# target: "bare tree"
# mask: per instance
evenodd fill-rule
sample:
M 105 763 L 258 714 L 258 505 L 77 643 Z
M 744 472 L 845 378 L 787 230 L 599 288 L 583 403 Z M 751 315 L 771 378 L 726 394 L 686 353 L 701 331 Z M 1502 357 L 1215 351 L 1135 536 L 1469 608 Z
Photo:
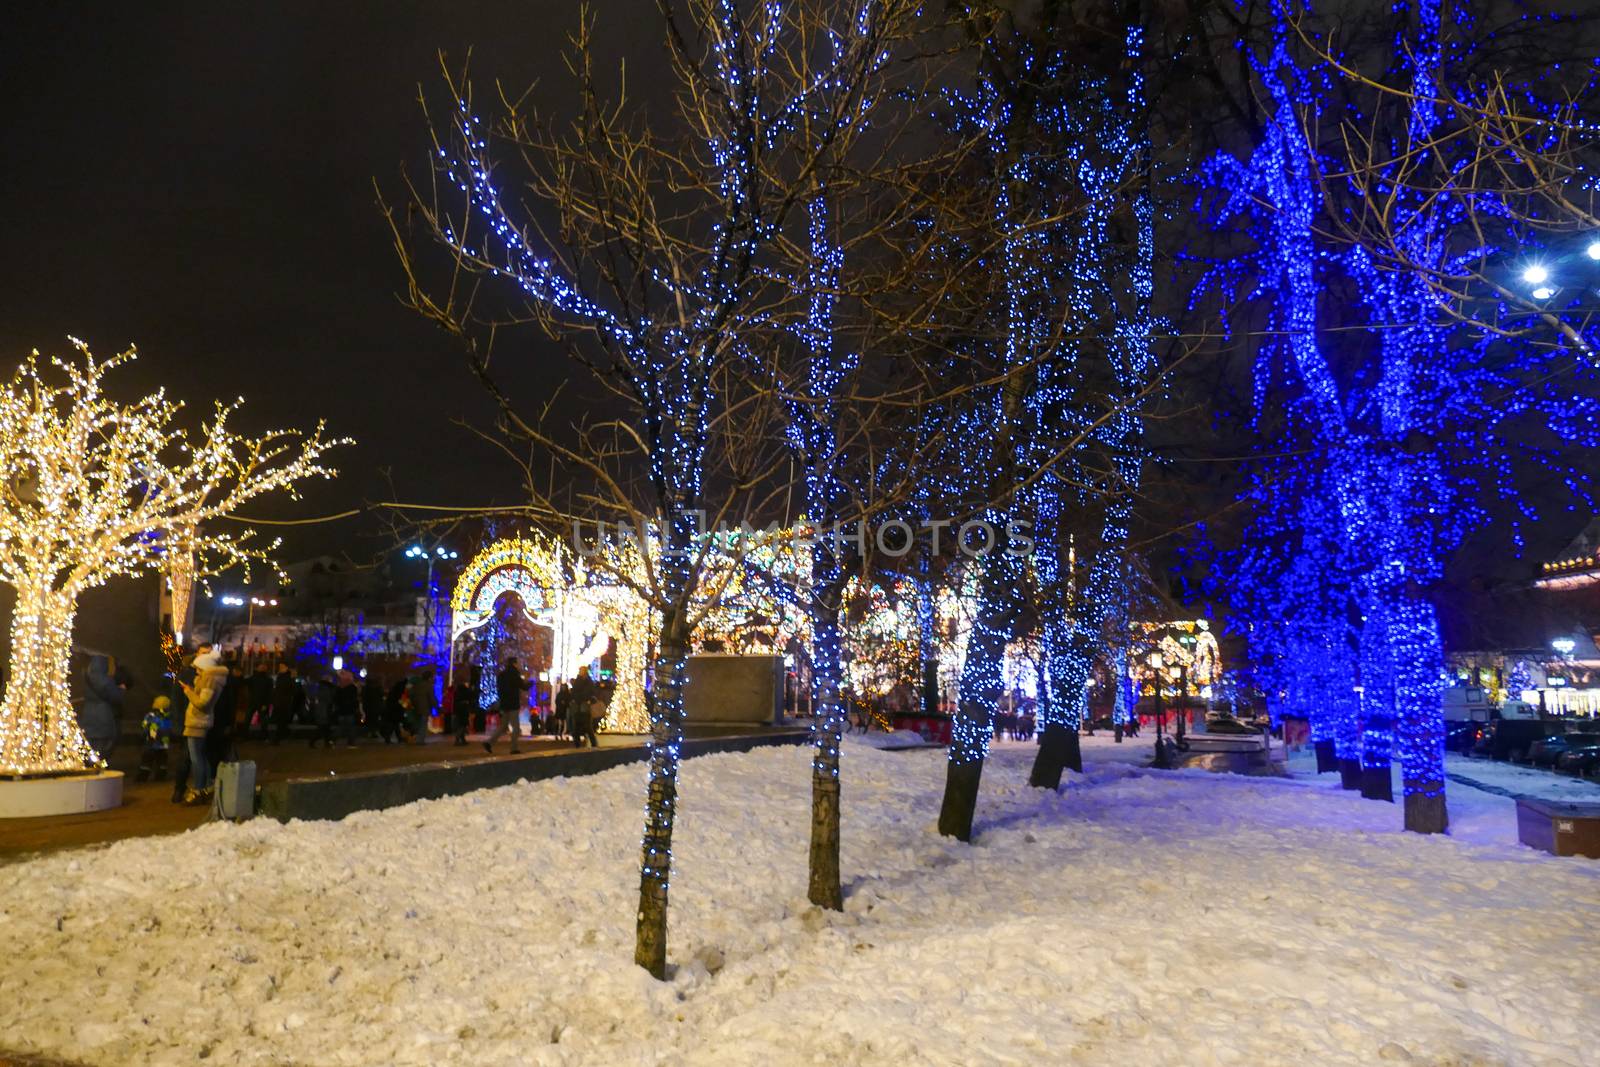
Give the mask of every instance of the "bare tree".
M 574 41 L 578 112 L 569 124 L 555 125 L 502 92 L 496 117 L 480 118 L 468 79 L 448 76 L 449 118 L 433 125 L 437 170 L 429 184 L 411 184 L 412 211 L 447 262 L 434 272 L 409 240 L 409 223 L 390 213 L 413 307 L 461 339 L 473 370 L 496 398 L 507 434 L 556 459 L 570 481 L 565 493 L 530 483 L 533 513 L 563 526 L 575 519 L 622 518 L 643 535 L 638 572 L 616 575 L 642 595 L 659 621 L 654 641 L 649 789 L 642 855 L 636 961 L 660 979 L 666 975 L 666 924 L 686 660 L 698 605 L 714 604 L 716 591 L 699 588 L 711 542 L 705 527 L 761 513 L 782 457 L 781 433 L 767 432 L 758 396 L 740 385 L 734 366 L 749 339 L 793 293 L 770 265 L 773 244 L 805 204 L 817 172 L 856 135 L 864 91 L 897 24 L 915 10 L 899 0 L 866 0 L 847 9 L 816 0 L 744 11 L 721 0 L 660 1 L 659 9 L 674 85 L 670 101 L 645 102 L 600 89 L 587 20 Z M 534 324 L 567 343 L 608 413 L 570 429 L 519 407 L 491 363 L 496 333 L 519 324 Z

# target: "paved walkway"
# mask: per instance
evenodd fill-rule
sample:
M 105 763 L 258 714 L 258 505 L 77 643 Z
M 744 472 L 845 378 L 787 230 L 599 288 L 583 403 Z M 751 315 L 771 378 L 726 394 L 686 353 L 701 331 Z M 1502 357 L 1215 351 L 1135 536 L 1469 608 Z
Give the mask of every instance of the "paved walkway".
M 0 864 L 41 851 L 103 844 L 127 838 L 177 833 L 197 827 L 208 818 L 209 808 L 171 803 L 172 781 L 138 783 L 133 779 L 139 756 L 138 743 L 125 741 L 112 753 L 111 767 L 126 773 L 123 805 L 117 809 L 79 815 L 0 820 Z M 432 734 L 425 745 L 388 744 L 365 737 L 354 747 L 310 747 L 307 734 L 274 745 L 256 740 L 239 745 L 240 758 L 257 762 L 257 782 L 347 773 L 383 771 L 449 760 L 458 763 L 510 759 L 509 738 L 501 738 L 492 756 L 483 752 L 483 735 L 473 735 L 466 746 L 456 746 L 453 737 Z M 532 756 L 558 758 L 575 750 L 571 741 L 523 738 L 520 759 Z M 601 734 L 600 747 L 644 747 L 645 738 L 639 735 Z M 690 737 L 728 736 L 751 732 L 748 728 L 701 728 L 692 729 Z

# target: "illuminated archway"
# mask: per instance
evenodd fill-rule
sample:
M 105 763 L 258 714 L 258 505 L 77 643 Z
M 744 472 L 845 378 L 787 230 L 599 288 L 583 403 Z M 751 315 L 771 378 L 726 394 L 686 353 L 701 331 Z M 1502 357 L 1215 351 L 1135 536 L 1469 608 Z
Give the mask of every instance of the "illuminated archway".
M 463 636 L 489 623 L 501 595 L 515 591 L 528 619 L 552 630 L 552 684 L 566 681 L 603 656 L 614 640 L 616 644 L 616 686 L 605 724 L 608 732 L 645 733 L 649 727 L 644 695 L 645 645 L 648 616 L 634 593 L 612 584 L 591 584 L 585 569 L 560 542 L 547 537 L 498 540 L 479 553 L 463 570 L 452 597 L 451 661 L 453 665 L 455 643 Z

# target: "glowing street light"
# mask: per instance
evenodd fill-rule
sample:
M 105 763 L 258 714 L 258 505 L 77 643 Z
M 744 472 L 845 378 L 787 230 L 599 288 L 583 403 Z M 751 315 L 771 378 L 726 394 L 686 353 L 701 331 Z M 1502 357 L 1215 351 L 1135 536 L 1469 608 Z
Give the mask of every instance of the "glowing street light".
M 1555 290 L 1548 286 L 1540 286 L 1532 291 L 1531 296 L 1537 300 L 1548 300 L 1555 294 Z
M 1522 280 L 1531 285 L 1540 285 L 1549 280 L 1550 275 L 1548 269 L 1541 264 L 1534 263 L 1526 267 L 1522 274 Z
M 1600 261 L 1600 239 L 1596 239 L 1589 244 L 1586 249 L 1587 256 L 1592 260 Z

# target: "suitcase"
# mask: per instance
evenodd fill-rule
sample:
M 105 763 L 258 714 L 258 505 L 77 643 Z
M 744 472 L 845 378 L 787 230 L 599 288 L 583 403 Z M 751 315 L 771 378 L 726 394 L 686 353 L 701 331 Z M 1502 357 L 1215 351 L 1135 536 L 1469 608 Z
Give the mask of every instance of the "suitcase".
M 215 800 L 218 817 L 237 820 L 252 818 L 255 813 L 255 795 L 256 765 L 254 761 L 223 762 L 218 768 L 215 785 Z

